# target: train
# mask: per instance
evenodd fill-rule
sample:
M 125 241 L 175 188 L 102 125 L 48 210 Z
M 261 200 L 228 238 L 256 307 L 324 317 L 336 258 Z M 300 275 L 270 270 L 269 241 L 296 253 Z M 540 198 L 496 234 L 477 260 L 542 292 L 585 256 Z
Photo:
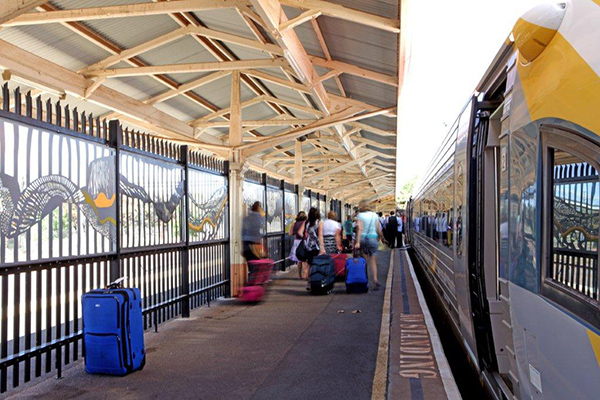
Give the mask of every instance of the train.
M 441 144 L 422 181 L 407 204 L 407 237 L 419 268 L 438 299 L 471 364 L 494 397 L 500 399 L 600 399 L 600 305 L 598 269 L 600 222 L 600 0 L 568 0 L 553 4 L 542 4 L 525 13 L 517 22 Z

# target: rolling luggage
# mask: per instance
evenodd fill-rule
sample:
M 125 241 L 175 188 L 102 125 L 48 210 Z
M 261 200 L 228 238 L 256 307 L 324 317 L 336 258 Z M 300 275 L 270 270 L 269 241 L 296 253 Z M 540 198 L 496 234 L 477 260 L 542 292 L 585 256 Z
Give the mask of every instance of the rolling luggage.
M 315 257 L 314 256 L 309 272 L 309 279 L 311 294 L 329 294 L 333 288 L 335 280 L 334 262 L 330 256 L 326 255 L 320 255 Z
M 346 269 L 345 264 L 346 264 L 347 256 L 346 254 L 336 254 L 331 256 L 333 260 L 334 264 L 335 279 L 339 281 L 341 281 L 345 279 L 345 273 Z
M 117 284 L 112 284 L 106 289 L 97 289 L 84 294 L 82 299 L 83 332 L 85 355 L 85 368 L 88 373 L 95 374 L 124 375 L 143 368 L 146 361 L 144 342 L 141 296 L 140 290 L 136 288 L 116 288 Z
M 368 281 L 367 264 L 365 258 L 361 257 L 354 257 L 346 259 L 346 293 L 368 293 Z
M 244 302 L 252 303 L 256 303 L 261 301 L 265 293 L 265 285 L 269 282 L 274 266 L 274 261 L 271 259 L 263 259 L 250 261 L 248 263 L 250 273 L 248 279 L 248 283 L 241 289 L 240 300 Z

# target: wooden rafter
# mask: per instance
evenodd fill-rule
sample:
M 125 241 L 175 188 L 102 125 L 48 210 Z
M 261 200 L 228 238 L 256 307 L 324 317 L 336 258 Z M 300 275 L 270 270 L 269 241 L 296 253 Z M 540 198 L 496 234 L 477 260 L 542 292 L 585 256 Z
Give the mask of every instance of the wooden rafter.
M 191 12 L 204 11 L 222 8 L 232 8 L 242 3 L 238 0 L 180 0 L 176 1 L 149 3 L 144 3 L 74 9 L 47 12 L 45 13 L 31 13 L 20 15 L 2 26 L 17 26 L 66 22 L 83 21 L 112 18 L 118 18 L 144 16 L 180 12 Z
M 242 127 L 254 127 L 277 126 L 305 125 L 316 122 L 316 120 L 312 119 L 272 119 L 270 120 L 246 120 L 242 121 Z M 209 128 L 228 127 L 229 123 L 227 120 L 222 122 L 199 122 L 195 124 L 195 128 Z
M 400 33 L 399 23 L 398 19 L 391 19 L 352 9 L 341 5 L 326 1 L 316 0 L 280 0 L 281 4 L 294 7 L 319 11 L 324 15 L 358 23 L 391 32 L 396 33 Z
M 42 58 L 32 54 L 9 43 L 0 40 L 0 67 L 9 69 L 13 75 L 17 76 L 29 82 L 35 87 L 41 86 L 52 90 L 63 91 L 79 98 L 84 98 L 86 89 L 92 86 L 94 82 L 76 73 Z M 187 124 L 151 106 L 101 85 L 86 99 L 89 101 L 140 121 L 145 121 L 155 132 L 168 132 L 172 135 L 178 136 L 189 140 L 193 135 L 193 128 Z M 223 151 L 228 149 L 222 146 Z
M 48 0 L 2 0 L 0 3 L 0 25 L 8 22 L 46 2 Z
M 71 30 L 85 39 L 95 44 L 114 55 L 119 54 L 125 50 L 80 22 L 63 22 L 62 25 Z M 212 112 L 218 108 L 195 93 L 189 91 L 182 94 L 187 98 L 196 104 Z M 180 86 L 170 78 L 164 75 L 152 75 L 151 78 L 171 89 L 176 89 Z M 133 66 L 146 66 L 146 63 L 135 56 L 124 61 Z M 52 12 L 59 9 L 50 3 L 46 3 L 37 8 L 44 12 Z M 111 117 L 115 117 L 114 113 Z
M 110 69 L 88 71 L 84 74 L 88 77 L 103 76 L 109 78 L 132 76 L 138 76 L 162 74 L 171 74 L 212 71 L 226 71 L 259 68 L 278 68 L 284 65 L 285 61 L 282 57 L 275 59 L 268 59 L 246 60 L 182 64 L 175 64 L 155 66 L 150 66 Z
M 398 81 L 397 77 L 377 72 L 356 66 L 351 64 L 333 60 L 329 60 L 315 56 L 311 56 L 311 62 L 315 65 L 330 69 L 338 74 L 343 73 L 360 77 L 393 86 L 398 86 Z
M 152 97 L 144 101 L 147 104 L 153 105 L 167 100 L 178 95 L 185 94 L 185 93 L 215 81 L 229 74 L 231 71 L 218 71 L 202 77 L 180 85 L 175 89 L 168 90 L 162 93 Z
M 283 32 L 289 29 L 292 29 L 310 20 L 316 19 L 317 17 L 321 15 L 321 11 L 317 10 L 310 10 L 301 14 L 297 17 L 280 24 L 279 29 L 280 32 Z

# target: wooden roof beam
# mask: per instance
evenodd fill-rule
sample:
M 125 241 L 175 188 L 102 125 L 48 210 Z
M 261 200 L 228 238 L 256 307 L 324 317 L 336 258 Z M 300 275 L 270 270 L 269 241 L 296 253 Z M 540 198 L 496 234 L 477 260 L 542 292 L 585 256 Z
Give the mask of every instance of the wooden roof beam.
M 321 15 L 321 11 L 317 10 L 308 10 L 297 17 L 293 19 L 287 21 L 279 25 L 279 32 L 283 32 L 287 30 L 292 29 L 310 20 L 314 20 Z
M 386 18 L 349 8 L 341 5 L 326 1 L 318 0 L 280 0 L 281 4 L 298 8 L 315 10 L 319 11 L 324 15 L 349 21 L 387 31 L 395 33 L 400 33 L 399 20 Z
M 351 107 L 337 114 L 331 115 L 320 120 L 313 124 L 284 133 L 267 137 L 256 143 L 241 146 L 241 149 L 247 154 L 254 153 L 276 145 L 281 144 L 307 134 L 318 130 L 327 128 L 332 126 L 367 118 L 389 112 L 389 109 L 381 109 L 373 112 L 357 115 L 361 110 Z
M 134 47 L 127 49 L 121 51 L 91 65 L 77 72 L 84 74 L 89 71 L 96 70 L 101 70 L 123 61 L 171 42 L 187 35 L 191 32 L 188 27 L 182 27 Z
M 246 75 L 264 80 L 283 87 L 303 93 L 311 93 L 310 87 L 303 84 L 289 81 L 266 73 L 261 71 L 251 70 L 245 70 L 244 73 Z
M 0 66 L 10 70 L 12 74 L 40 86 L 67 93 L 81 99 L 85 98 L 85 91 L 94 84 L 93 80 L 87 79 L 76 73 L 42 58 L 4 41 L 0 40 Z M 189 140 L 193 138 L 193 128 L 187 124 L 153 107 L 114 90 L 101 85 L 88 97 L 88 101 L 117 112 L 137 121 L 142 122 L 152 130 L 159 132 L 167 132 L 172 135 Z M 228 151 L 228 146 L 220 146 L 219 148 Z M 199 141 L 198 146 L 203 145 Z
M 229 74 L 232 71 L 218 71 L 202 77 L 180 85 L 175 89 L 168 90 L 162 93 L 152 97 L 144 101 L 144 103 L 153 105 L 159 103 L 163 102 L 178 95 L 185 94 L 185 93 L 217 80 Z
M 316 121 L 317 120 L 311 119 L 273 119 L 269 120 L 248 120 L 242 121 L 242 127 L 253 127 L 276 126 L 306 125 L 307 125 Z M 229 123 L 227 120 L 222 122 L 200 122 L 195 124 L 195 128 L 210 128 L 229 127 Z
M 33 9 L 47 2 L 47 0 L 2 0 L 0 3 L 0 24 L 4 24 Z
M 223 8 L 233 8 L 240 4 L 245 2 L 238 0 L 180 0 L 164 2 L 131 4 L 63 10 L 40 13 L 30 13 L 21 15 L 8 22 L 3 24 L 3 26 L 18 26 L 42 24 L 93 20 L 102 19 L 132 17 L 165 14 L 169 13 L 205 11 Z
M 339 192 L 340 190 L 344 190 L 349 188 L 363 184 L 372 182 L 377 179 L 381 179 L 390 175 L 390 173 L 385 173 L 377 175 L 376 175 L 347 184 L 336 187 L 329 190 L 329 194 L 332 195 L 331 194 Z
M 330 60 L 315 56 L 311 56 L 310 58 L 313 64 L 322 67 L 327 68 L 338 73 L 343 73 L 356 76 L 397 87 L 398 85 L 398 77 L 377 72 L 356 66 L 352 64 L 346 63 L 340 61 Z
M 359 164 L 372 158 L 376 155 L 368 154 L 351 161 L 343 163 L 335 167 L 318 173 L 310 176 L 305 176 L 305 181 L 311 181 L 327 176 L 336 172 L 344 170 L 349 168 L 354 165 Z
M 170 74 L 200 72 L 213 71 L 227 71 L 258 68 L 278 68 L 284 65 L 286 59 L 280 58 L 275 59 L 240 60 L 234 61 L 212 62 L 184 64 L 175 64 L 155 66 L 129 67 L 123 68 L 86 71 L 85 77 L 99 77 L 103 76 L 109 78 L 132 76 L 139 76 L 161 74 Z
M 356 128 L 376 134 L 380 136 L 392 137 L 396 137 L 396 132 L 394 131 L 383 130 L 383 129 L 373 127 L 373 126 L 364 123 L 354 122 L 350 124 L 350 125 Z

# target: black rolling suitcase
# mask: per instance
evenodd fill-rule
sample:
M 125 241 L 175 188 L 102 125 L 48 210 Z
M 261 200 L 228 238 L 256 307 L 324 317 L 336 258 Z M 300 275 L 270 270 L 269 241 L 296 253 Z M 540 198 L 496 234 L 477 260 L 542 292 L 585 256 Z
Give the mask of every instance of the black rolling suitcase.
M 334 287 L 335 277 L 335 271 L 333 259 L 327 255 L 320 255 L 315 257 L 314 256 L 309 272 L 309 279 L 311 294 L 329 294 Z

